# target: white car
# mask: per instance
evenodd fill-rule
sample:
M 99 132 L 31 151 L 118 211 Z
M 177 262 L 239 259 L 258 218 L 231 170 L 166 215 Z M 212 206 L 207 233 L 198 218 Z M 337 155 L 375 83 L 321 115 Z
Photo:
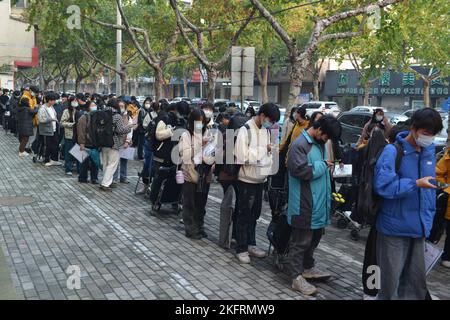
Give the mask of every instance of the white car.
M 253 100 L 246 100 L 245 102 L 250 106 L 252 106 L 256 113 L 257 112 L 258 112 L 260 107 L 262 104 L 261 102 Z M 244 104 L 245 106 L 245 103 Z
M 349 111 L 354 111 L 365 112 L 372 113 L 377 109 L 383 109 L 384 112 L 388 111 L 387 110 L 383 108 L 371 106 L 357 106 L 352 109 Z
M 191 102 L 190 98 L 186 97 L 178 97 L 174 98 L 172 101 L 171 99 L 171 103 L 175 103 L 183 101 L 185 101 L 189 103 Z
M 309 116 L 310 116 L 315 112 L 321 112 L 325 114 L 334 115 L 332 116 L 337 117 L 341 112 L 340 108 L 339 107 L 336 102 L 328 101 L 329 102 L 321 101 L 311 101 L 301 105 L 302 107 L 306 107 L 308 117 Z

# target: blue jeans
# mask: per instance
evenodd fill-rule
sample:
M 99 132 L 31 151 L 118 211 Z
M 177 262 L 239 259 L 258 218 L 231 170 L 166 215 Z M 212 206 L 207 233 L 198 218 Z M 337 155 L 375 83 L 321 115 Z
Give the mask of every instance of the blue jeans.
M 123 182 L 127 181 L 127 171 L 128 159 L 122 159 L 121 157 L 119 165 L 113 177 L 114 182 L 117 182 L 119 179 L 119 172 L 120 174 L 120 181 Z
M 148 141 L 149 140 L 145 139 L 144 146 L 144 166 L 142 174 L 144 184 L 150 184 L 150 178 L 154 176 L 154 172 L 153 171 L 154 169 L 152 165 L 153 159 L 153 154 Z
M 75 143 L 74 142 L 73 140 L 65 139 L 64 147 L 64 151 L 65 169 L 65 173 L 72 172 L 73 166 L 74 161 L 76 161 L 72 155 L 69 152 L 73 147 Z M 78 160 L 77 163 L 78 164 Z M 77 166 L 78 169 L 78 165 Z

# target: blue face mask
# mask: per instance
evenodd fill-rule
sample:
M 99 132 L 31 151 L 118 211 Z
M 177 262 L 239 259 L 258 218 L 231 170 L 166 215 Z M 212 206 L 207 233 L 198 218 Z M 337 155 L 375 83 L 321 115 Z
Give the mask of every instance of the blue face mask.
M 90 110 L 92 112 L 96 112 L 97 110 L 97 106 L 93 107 L 91 107 Z
M 267 129 L 271 129 L 273 125 L 272 123 L 268 121 L 264 121 L 262 125 L 263 127 L 263 128 Z

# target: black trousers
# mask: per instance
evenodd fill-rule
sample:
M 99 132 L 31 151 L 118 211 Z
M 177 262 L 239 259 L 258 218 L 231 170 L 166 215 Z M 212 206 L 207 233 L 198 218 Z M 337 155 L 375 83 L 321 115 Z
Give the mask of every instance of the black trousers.
M 238 194 L 237 192 L 238 208 L 235 220 L 236 242 L 237 242 L 236 253 L 248 252 L 248 246 L 256 246 L 256 224 L 261 214 L 262 204 L 262 199 L 264 184 L 252 184 L 239 181 L 237 183 Z
M 313 230 L 293 228 L 292 227 L 289 250 L 289 256 L 287 270 L 289 272 L 292 279 L 296 279 L 300 275 L 302 275 L 305 270 L 313 268 L 315 264 L 315 261 L 313 257 L 315 251 L 319 244 L 323 234 L 324 234 L 324 229 Z
M 137 148 L 137 152 L 138 158 L 139 160 L 144 159 L 144 152 L 143 154 L 144 147 L 144 143 L 146 138 L 145 137 L 145 133 L 140 133 L 136 135 L 138 135 Z
M 84 162 L 80 164 L 80 171 L 79 176 L 78 178 L 79 182 L 87 182 L 88 180 L 88 170 L 90 173 L 91 182 L 95 182 L 98 181 L 98 171 L 99 171 L 97 167 L 90 157 L 89 158 L 84 161 Z
M 196 192 L 197 184 L 189 182 L 185 182 L 183 185 L 183 219 L 185 230 L 187 236 L 195 236 L 201 234 L 204 230 L 204 219 L 206 212 L 206 206 L 208 197 L 209 189 L 209 184 L 204 192 Z
M 446 220 L 446 238 L 444 248 L 444 252 L 442 256 L 442 260 L 449 261 L 450 261 L 450 220 Z
M 49 162 L 50 160 L 54 161 L 58 161 L 59 157 L 58 158 L 59 145 L 58 136 L 56 133 L 52 136 L 44 136 L 45 146 L 46 146 L 45 151 L 45 163 Z

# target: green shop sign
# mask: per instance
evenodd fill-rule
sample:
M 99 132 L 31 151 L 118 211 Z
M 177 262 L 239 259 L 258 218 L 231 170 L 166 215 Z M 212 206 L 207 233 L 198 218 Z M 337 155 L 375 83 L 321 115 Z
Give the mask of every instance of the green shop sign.
M 423 95 L 424 93 L 423 88 L 415 87 L 417 88 L 405 88 L 407 87 L 401 88 L 400 87 L 394 88 L 387 88 L 381 87 L 383 88 L 370 88 L 369 93 L 372 95 Z M 346 88 L 337 88 L 337 94 L 344 94 L 365 95 L 365 88 L 349 87 Z M 438 88 L 430 88 L 430 95 L 448 95 L 450 90 L 446 87 L 440 87 Z

